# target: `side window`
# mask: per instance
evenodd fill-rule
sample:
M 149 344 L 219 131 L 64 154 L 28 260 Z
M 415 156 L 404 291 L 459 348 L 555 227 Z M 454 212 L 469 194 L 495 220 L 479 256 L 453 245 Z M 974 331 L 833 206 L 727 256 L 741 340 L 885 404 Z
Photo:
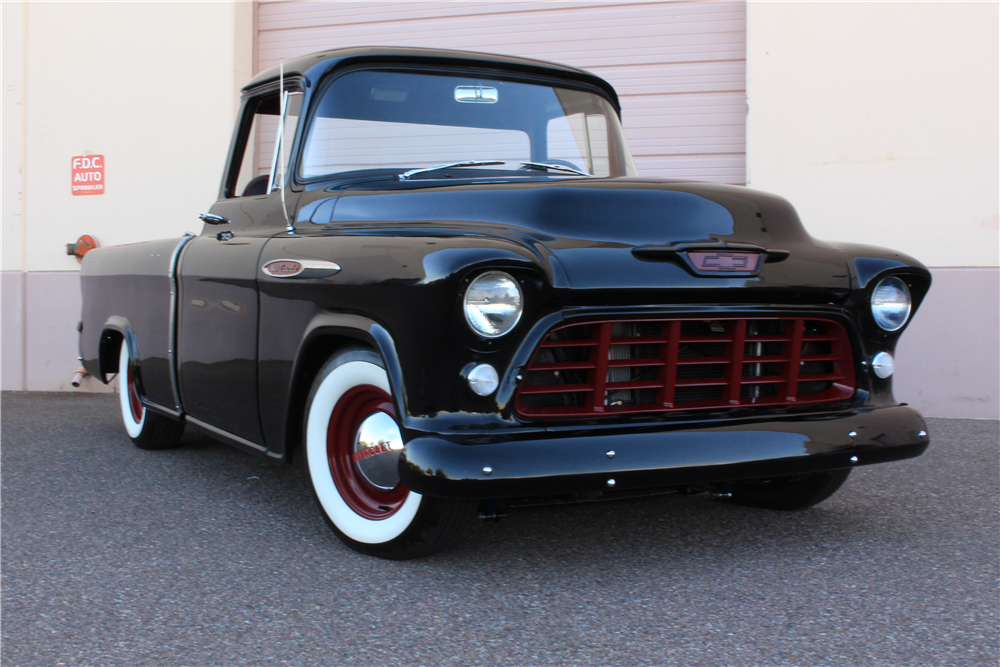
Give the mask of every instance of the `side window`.
M 605 177 L 610 175 L 609 148 L 607 118 L 602 114 L 591 114 L 577 113 L 572 115 L 556 118 L 549 121 L 547 132 L 548 160 L 559 162 L 568 162 L 580 169 L 597 176 Z
M 275 153 L 279 140 L 281 97 L 275 92 L 252 101 L 248 108 L 252 110 L 249 132 L 239 164 L 239 169 L 235 184 L 227 196 L 232 197 L 267 195 L 269 183 L 274 188 L 280 186 L 289 173 L 288 162 L 301 108 L 302 93 L 288 93 L 286 99 L 285 122 L 282 130 L 281 151 L 279 156 Z

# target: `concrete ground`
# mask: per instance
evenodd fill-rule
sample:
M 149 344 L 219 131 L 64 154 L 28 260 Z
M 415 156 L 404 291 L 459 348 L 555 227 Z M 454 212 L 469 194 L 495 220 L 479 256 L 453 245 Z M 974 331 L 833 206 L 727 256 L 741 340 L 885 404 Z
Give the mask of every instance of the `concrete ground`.
M 151 453 L 134 448 L 119 422 L 117 397 L 111 395 L 8 393 L 2 395 L 2 664 L 7 667 L 46 665 L 141 666 L 318 665 L 825 665 L 879 666 L 998 665 L 999 436 L 996 421 L 930 420 L 931 449 L 919 459 L 858 469 L 836 496 L 804 513 L 777 513 L 733 507 L 694 495 L 540 510 L 513 515 L 499 524 L 476 524 L 446 553 L 413 562 L 387 562 L 359 555 L 342 546 L 325 525 L 311 499 L 303 468 L 272 463 L 190 432 L 179 449 Z

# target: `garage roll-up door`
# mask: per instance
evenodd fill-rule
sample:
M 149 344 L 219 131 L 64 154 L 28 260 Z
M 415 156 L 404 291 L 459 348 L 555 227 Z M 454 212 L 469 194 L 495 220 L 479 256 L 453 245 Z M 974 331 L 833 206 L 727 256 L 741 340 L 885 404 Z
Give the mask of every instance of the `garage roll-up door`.
M 641 175 L 745 184 L 745 82 L 745 2 L 519 3 L 388 2 L 376 3 L 259 2 L 256 17 L 255 63 L 258 72 L 287 59 L 326 49 L 352 46 L 387 45 L 462 49 L 551 60 L 590 70 L 612 82 L 620 94 L 625 132 Z

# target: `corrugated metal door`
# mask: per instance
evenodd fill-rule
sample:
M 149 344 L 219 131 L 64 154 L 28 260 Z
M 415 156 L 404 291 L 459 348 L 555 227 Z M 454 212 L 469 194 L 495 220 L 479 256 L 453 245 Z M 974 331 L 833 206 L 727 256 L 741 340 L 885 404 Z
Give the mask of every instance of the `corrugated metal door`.
M 260 71 L 288 58 L 342 46 L 387 45 L 462 49 L 551 60 L 590 70 L 613 83 L 621 98 L 625 133 L 640 173 L 645 176 L 692 179 L 745 184 L 745 69 L 746 15 L 744 2 L 638 2 L 626 4 L 585 2 L 531 3 L 386 2 L 374 3 L 259 2 L 257 17 L 256 65 Z

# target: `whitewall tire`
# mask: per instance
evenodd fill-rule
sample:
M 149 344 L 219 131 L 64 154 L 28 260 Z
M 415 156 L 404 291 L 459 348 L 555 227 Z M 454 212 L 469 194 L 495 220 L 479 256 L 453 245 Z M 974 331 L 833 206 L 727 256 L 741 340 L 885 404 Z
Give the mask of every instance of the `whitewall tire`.
M 371 349 L 352 347 L 338 353 L 324 365 L 313 384 L 306 407 L 304 430 L 305 457 L 315 497 L 329 525 L 345 544 L 359 552 L 391 559 L 405 559 L 423 556 L 448 546 L 475 511 L 475 502 L 433 499 L 411 492 L 398 480 L 397 463 L 403 445 L 389 382 L 381 357 Z
M 145 420 L 146 412 L 139 399 L 137 385 L 136 370 L 130 360 L 130 356 L 127 342 L 123 340 L 119 357 L 119 395 L 123 421 L 129 436 L 133 439 L 141 435 Z
M 138 364 L 130 352 L 128 341 L 123 339 L 121 345 L 118 368 L 120 405 L 123 423 L 130 438 L 137 447 L 148 450 L 169 448 L 178 445 L 185 425 L 181 422 L 151 411 L 144 406 L 141 402 Z

